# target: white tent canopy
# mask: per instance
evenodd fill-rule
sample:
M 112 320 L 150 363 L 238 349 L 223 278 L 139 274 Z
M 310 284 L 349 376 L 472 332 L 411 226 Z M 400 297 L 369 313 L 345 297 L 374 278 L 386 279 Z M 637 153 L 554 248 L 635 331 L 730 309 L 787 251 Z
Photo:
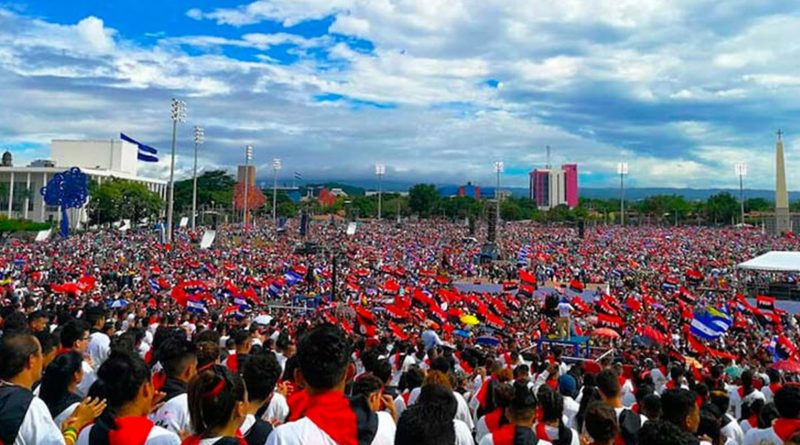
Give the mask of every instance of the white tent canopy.
M 800 272 L 800 252 L 784 251 L 772 251 L 737 265 L 737 268 L 742 269 L 761 271 L 782 272 Z

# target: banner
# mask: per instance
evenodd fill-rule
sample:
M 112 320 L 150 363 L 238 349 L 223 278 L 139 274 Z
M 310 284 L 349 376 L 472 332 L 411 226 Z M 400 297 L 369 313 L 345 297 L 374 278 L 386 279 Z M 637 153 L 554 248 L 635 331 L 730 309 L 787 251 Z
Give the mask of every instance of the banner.
M 215 239 L 216 234 L 216 230 L 207 230 L 203 235 L 203 236 L 200 243 L 200 248 L 203 249 L 208 249 L 213 243 Z

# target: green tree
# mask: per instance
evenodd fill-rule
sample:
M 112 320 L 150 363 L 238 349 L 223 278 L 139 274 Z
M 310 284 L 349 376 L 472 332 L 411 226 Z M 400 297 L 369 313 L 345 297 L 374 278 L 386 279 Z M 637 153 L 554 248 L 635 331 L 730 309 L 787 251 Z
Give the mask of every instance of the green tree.
M 429 217 L 434 209 L 440 197 L 436 188 L 433 184 L 417 184 L 409 189 L 409 206 L 412 212 L 416 213 L 421 217 Z
M 750 198 L 745 200 L 745 212 L 768 212 L 773 210 L 773 202 L 764 198 Z
M 736 199 L 728 192 L 723 192 L 712 196 L 706 201 L 706 213 L 707 219 L 715 224 L 718 223 L 729 223 L 735 215 L 739 212 L 739 205 Z
M 206 171 L 197 178 L 197 203 L 198 209 L 203 205 L 211 206 L 212 202 L 216 205 L 230 206 L 232 202 L 234 189 L 236 182 L 234 178 L 223 170 Z M 187 179 L 175 182 L 174 203 L 175 210 L 192 207 L 193 178 Z
M 120 179 L 111 179 L 100 185 L 93 183 L 90 189 L 89 214 L 92 224 L 102 224 L 127 219 L 137 222 L 145 218 L 156 217 L 163 207 L 163 202 L 158 194 L 148 190 L 144 184 Z

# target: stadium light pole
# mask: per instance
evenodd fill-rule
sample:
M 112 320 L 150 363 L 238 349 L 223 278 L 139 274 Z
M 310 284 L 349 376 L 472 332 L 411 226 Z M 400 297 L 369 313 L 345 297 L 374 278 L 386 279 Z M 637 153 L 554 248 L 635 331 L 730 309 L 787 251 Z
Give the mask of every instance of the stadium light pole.
M 496 187 L 495 191 L 496 207 L 496 219 L 495 224 L 499 226 L 500 216 L 500 177 L 504 170 L 504 165 L 503 161 L 496 161 L 494 165 L 496 173 Z
M 378 193 L 378 220 L 381 221 L 382 211 L 382 178 L 385 173 L 385 165 L 381 163 L 377 163 L 375 166 L 375 172 L 378 177 L 379 188 Z
M 273 170 L 274 174 L 273 191 L 273 199 L 272 214 L 273 222 L 277 229 L 277 215 L 276 211 L 277 199 L 277 180 L 278 172 L 281 168 L 281 160 L 278 158 L 273 158 Z
M 621 226 L 624 226 L 625 222 L 625 217 L 624 194 L 624 176 L 628 174 L 628 162 L 621 162 L 617 164 L 617 172 L 620 177 L 620 216 Z
M 173 237 L 173 221 L 174 199 L 174 170 L 176 146 L 176 132 L 178 122 L 184 122 L 186 117 L 186 106 L 185 102 L 176 98 L 172 98 L 171 107 L 171 117 L 173 124 L 170 168 L 168 198 L 167 221 L 167 242 L 171 244 Z
M 243 194 L 244 201 L 243 202 L 243 209 L 244 213 L 243 220 L 243 226 L 245 230 L 247 229 L 248 215 L 248 195 L 250 178 L 249 177 L 249 162 L 252 158 L 252 154 L 253 148 L 250 144 L 245 147 L 245 171 L 243 189 L 244 193 Z
M 747 166 L 745 162 L 739 162 L 735 164 L 735 171 L 739 179 L 739 185 L 741 220 L 741 224 L 744 224 L 745 221 L 744 216 L 745 213 L 744 208 L 743 185 L 743 177 L 747 175 Z
M 198 146 L 204 143 L 204 129 L 199 126 L 194 126 L 194 156 L 193 179 L 192 209 L 192 230 L 196 230 L 197 197 L 197 166 Z

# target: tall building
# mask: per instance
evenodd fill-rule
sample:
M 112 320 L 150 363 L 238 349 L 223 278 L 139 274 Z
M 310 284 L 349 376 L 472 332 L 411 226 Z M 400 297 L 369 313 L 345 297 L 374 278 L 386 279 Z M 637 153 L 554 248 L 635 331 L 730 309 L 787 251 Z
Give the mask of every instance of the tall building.
M 776 234 L 781 235 L 787 232 L 791 231 L 791 227 L 789 209 L 788 196 L 785 173 L 784 150 L 782 140 L 782 133 L 779 129 L 777 133 L 778 137 L 776 145 L 776 196 L 775 201 L 776 205 L 775 214 L 775 230 Z
M 457 196 L 462 197 L 470 197 L 477 200 L 481 200 L 481 188 L 472 184 L 473 183 L 469 182 L 467 184 L 459 187 L 458 191 Z
M 255 186 L 256 178 L 256 169 L 255 165 L 239 165 L 237 171 L 237 182 L 240 183 L 248 182 L 250 186 Z
M 579 194 L 577 164 L 565 164 L 559 169 L 550 168 L 542 169 L 535 169 L 530 174 L 530 186 L 529 197 L 534 201 L 540 209 L 545 210 L 561 205 L 566 205 L 571 208 L 577 207 Z

